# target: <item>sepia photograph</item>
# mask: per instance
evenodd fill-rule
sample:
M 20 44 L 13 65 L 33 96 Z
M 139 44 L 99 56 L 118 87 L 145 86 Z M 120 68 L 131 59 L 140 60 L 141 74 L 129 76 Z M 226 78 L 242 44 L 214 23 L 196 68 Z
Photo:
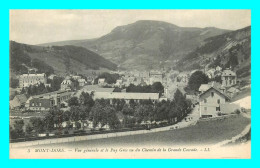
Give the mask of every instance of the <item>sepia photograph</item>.
M 11 9 L 9 13 L 9 146 L 9 159 L 251 159 L 251 10 L 230 10 L 226 9 L 216 10 L 116 10 L 46 10 L 27 10 Z

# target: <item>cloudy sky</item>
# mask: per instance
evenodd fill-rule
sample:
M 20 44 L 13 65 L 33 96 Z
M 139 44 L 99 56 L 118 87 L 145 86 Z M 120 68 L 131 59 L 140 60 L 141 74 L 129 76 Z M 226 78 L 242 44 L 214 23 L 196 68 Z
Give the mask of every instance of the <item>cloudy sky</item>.
M 138 20 L 156 20 L 165 21 L 183 27 L 214 27 L 233 30 L 239 29 L 251 25 L 251 10 L 10 10 L 10 40 L 28 44 L 38 44 L 59 41 L 96 38 L 106 34 L 116 27 L 132 23 Z

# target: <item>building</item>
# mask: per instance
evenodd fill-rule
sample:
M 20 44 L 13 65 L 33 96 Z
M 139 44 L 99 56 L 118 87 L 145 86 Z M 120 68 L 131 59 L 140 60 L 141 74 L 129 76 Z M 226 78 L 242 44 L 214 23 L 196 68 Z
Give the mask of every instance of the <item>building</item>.
M 71 76 L 72 79 L 77 80 L 81 79 L 81 76 L 73 75 L 75 76 Z
M 29 87 L 31 85 L 39 85 L 40 83 L 47 84 L 47 78 L 45 74 L 43 73 L 41 74 L 26 74 L 20 75 L 19 80 L 19 87 L 21 88 L 25 87 Z
M 48 110 L 52 107 L 54 106 L 54 101 L 53 99 L 41 98 L 32 98 L 29 102 L 29 108 L 27 109 L 34 111 L 44 111 Z
M 56 77 L 58 77 L 56 75 L 52 74 L 47 78 L 52 80 Z
M 206 91 L 211 87 L 213 87 L 219 90 L 223 93 L 225 93 L 225 89 L 226 91 L 225 87 L 223 87 L 220 83 L 216 82 L 210 82 L 207 84 L 201 84 L 200 89 L 199 87 L 199 92 L 200 94 Z
M 59 90 L 61 91 L 57 91 L 43 94 L 34 96 L 31 96 L 26 102 L 25 106 L 27 110 L 38 110 L 40 111 L 49 110 L 50 108 L 55 106 L 60 107 L 61 103 L 62 103 L 69 100 L 73 94 L 74 92 L 67 91 L 63 91 Z
M 236 73 L 228 69 L 226 70 L 224 70 L 221 77 L 222 81 L 222 85 L 226 87 L 227 87 L 231 86 L 236 85 L 237 79 Z
M 115 88 L 103 88 L 98 85 L 85 85 L 82 89 L 78 90 L 74 95 L 74 96 L 79 97 L 80 97 L 80 96 L 82 92 L 86 92 L 86 93 L 90 94 L 94 92 L 113 92 Z
M 98 81 L 98 85 L 100 86 L 104 86 L 105 84 L 105 78 L 99 78 Z
M 78 79 L 79 87 L 82 87 L 87 83 L 85 79 Z
M 202 93 L 208 90 L 211 86 L 208 84 L 201 84 L 201 86 L 199 88 L 199 93 Z
M 121 79 L 117 79 L 119 80 L 116 80 L 115 86 L 118 87 L 120 87 L 121 88 L 123 84 L 123 80 Z
M 94 96 L 93 98 L 94 100 L 99 99 L 108 99 L 112 102 L 113 99 L 124 99 L 128 104 L 130 100 L 138 101 L 137 102 L 141 100 L 152 100 L 153 102 L 158 101 L 159 101 L 159 93 L 138 93 L 120 92 L 94 92 Z
M 208 70 L 205 74 L 209 77 L 207 78 L 211 79 L 215 77 L 215 71 L 217 70 L 213 69 Z
M 218 65 L 215 69 L 217 70 L 215 71 L 222 71 L 222 68 L 219 66 Z
M 163 73 L 162 73 L 159 71 L 151 71 L 150 74 L 150 85 L 151 85 L 156 82 L 160 82 L 163 83 Z
M 240 90 L 234 87 L 230 87 L 227 91 L 227 95 L 232 98 L 233 97 L 240 92 Z
M 204 118 L 207 117 L 215 117 L 219 115 L 221 113 L 225 113 L 225 111 L 222 111 L 220 104 L 228 104 L 226 103 L 231 99 L 219 90 L 213 87 L 210 87 L 210 88 L 201 94 L 199 96 L 200 117 Z
M 20 94 L 22 95 L 17 95 L 13 98 L 14 99 L 10 101 L 10 108 L 12 109 L 16 109 L 20 108 L 24 106 L 27 100 L 27 98 L 25 94 Z
M 62 90 L 73 90 L 74 88 L 74 83 L 67 77 L 62 81 L 61 86 L 60 90 L 61 89 Z

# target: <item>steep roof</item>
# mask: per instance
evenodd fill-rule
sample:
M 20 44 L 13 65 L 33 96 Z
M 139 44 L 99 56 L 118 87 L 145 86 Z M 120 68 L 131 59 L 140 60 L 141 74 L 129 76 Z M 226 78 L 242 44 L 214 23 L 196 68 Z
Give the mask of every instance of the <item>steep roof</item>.
M 224 97 L 230 100 L 230 99 L 227 95 L 223 93 L 219 90 L 216 88 L 211 86 L 209 89 L 199 95 L 200 98 L 208 92 L 212 90 L 214 90 Z
M 25 103 L 27 100 L 27 96 L 24 94 L 20 94 L 22 95 L 17 95 L 15 96 L 18 100 L 20 103 Z
M 223 88 L 220 83 L 216 82 L 211 82 L 207 84 L 201 84 L 200 88 L 199 89 L 200 92 L 203 92 L 207 90 L 211 87 L 213 87 L 217 89 L 223 89 Z
M 72 81 L 70 79 L 64 79 L 61 84 L 70 84 L 68 85 L 72 84 Z
M 201 84 L 200 88 L 199 86 L 199 91 L 202 92 L 204 92 L 210 88 L 210 85 L 208 84 Z

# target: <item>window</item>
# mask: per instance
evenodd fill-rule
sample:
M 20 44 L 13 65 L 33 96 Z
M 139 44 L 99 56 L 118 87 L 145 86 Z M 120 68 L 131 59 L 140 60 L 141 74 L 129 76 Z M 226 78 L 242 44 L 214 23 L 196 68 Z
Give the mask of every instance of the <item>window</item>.
M 39 103 L 39 106 L 41 106 L 41 103 Z
M 214 97 L 214 92 L 211 92 L 211 97 Z
M 216 107 L 216 111 L 220 111 L 220 107 Z
M 208 110 L 207 109 L 207 107 L 204 107 L 204 111 Z
M 207 103 L 207 99 L 204 99 L 204 103 Z
M 220 99 L 219 100 L 218 98 L 217 103 L 220 104 Z
M 32 103 L 32 106 L 34 106 L 34 103 Z

